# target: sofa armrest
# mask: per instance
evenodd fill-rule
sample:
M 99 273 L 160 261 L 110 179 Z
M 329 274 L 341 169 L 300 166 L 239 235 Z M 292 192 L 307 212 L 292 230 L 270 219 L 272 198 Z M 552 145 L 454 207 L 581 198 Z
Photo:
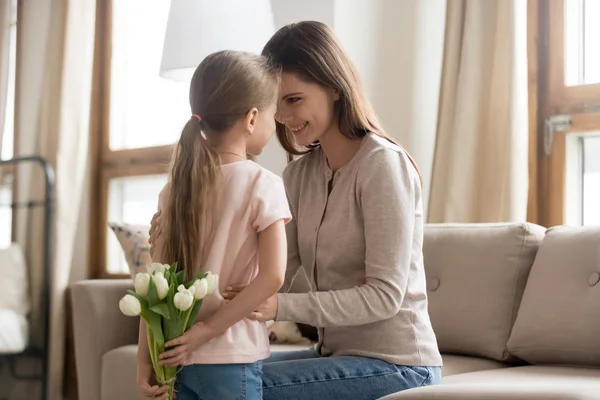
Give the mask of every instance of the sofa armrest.
M 77 373 L 79 398 L 89 400 L 101 400 L 101 375 L 102 357 L 109 350 L 125 345 L 138 343 L 139 318 L 127 317 L 120 312 L 118 304 L 120 299 L 125 295 L 127 290 L 133 288 L 133 283 L 131 279 L 103 279 L 101 280 L 86 280 L 78 282 L 72 285 L 72 297 L 75 357 Z

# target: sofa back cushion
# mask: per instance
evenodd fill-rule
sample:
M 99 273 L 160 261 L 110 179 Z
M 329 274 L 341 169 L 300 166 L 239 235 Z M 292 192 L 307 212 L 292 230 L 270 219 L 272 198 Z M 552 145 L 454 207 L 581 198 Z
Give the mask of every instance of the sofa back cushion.
M 562 226 L 549 229 L 541 245 L 530 275 L 519 312 L 508 344 L 509 352 L 528 362 L 536 364 L 565 364 L 587 366 L 600 366 L 600 227 L 570 227 Z
M 429 309 L 432 325 L 436 334 L 440 351 L 444 353 L 478 356 L 500 361 L 510 361 L 514 359 L 507 351 L 507 344 L 528 276 L 539 245 L 545 233 L 545 228 L 530 223 L 497 223 L 493 224 L 429 224 L 425 227 L 424 244 L 424 261 L 427 278 Z

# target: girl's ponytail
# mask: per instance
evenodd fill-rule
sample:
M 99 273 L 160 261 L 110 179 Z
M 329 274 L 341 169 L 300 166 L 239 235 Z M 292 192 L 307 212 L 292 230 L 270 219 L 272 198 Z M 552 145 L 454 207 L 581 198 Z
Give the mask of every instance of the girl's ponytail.
M 208 254 L 207 242 L 212 228 L 211 214 L 209 212 L 220 169 L 220 157 L 211 144 L 219 143 L 219 136 L 227 132 L 254 107 L 263 110 L 271 105 L 277 92 L 279 74 L 264 57 L 244 52 L 225 50 L 209 54 L 197 68 L 190 83 L 190 107 L 192 115 L 182 131 L 179 141 L 175 147 L 170 166 L 168 198 L 163 208 L 165 219 L 164 261 L 171 263 L 176 261 L 180 270 L 185 270 L 189 280 L 202 268 Z
M 172 263 L 177 261 L 179 268 L 185 270 L 189 280 L 197 273 L 195 269 L 201 267 L 199 261 L 204 259 L 204 253 L 203 245 L 206 240 L 206 234 L 209 230 L 209 218 L 206 213 L 209 206 L 211 190 L 214 188 L 220 163 L 219 155 L 209 144 L 202 133 L 202 121 L 195 115 L 186 123 L 172 158 L 169 180 L 170 185 L 166 229 L 165 259 Z

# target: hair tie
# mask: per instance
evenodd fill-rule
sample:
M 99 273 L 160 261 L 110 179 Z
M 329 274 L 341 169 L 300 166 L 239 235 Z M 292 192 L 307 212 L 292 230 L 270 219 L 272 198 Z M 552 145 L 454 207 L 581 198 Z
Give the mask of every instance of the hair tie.
M 199 121 L 201 121 L 201 117 L 197 114 L 192 114 L 192 118 L 194 118 L 198 120 Z

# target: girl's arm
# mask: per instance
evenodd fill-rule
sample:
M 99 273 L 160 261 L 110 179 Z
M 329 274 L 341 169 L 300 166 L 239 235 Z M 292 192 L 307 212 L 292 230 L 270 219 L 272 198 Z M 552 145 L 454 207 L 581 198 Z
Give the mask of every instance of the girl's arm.
M 286 232 L 283 219 L 280 219 L 259 233 L 258 242 L 259 264 L 259 272 L 255 279 L 237 296 L 205 321 L 205 326 L 211 330 L 215 335 L 225 332 L 228 328 L 249 315 L 262 303 L 280 289 L 283 283 L 286 272 L 287 245 L 286 240 Z
M 152 363 L 148 347 L 146 323 L 142 318 L 140 318 L 137 353 L 137 376 L 138 386 L 142 393 L 148 396 L 150 395 L 157 396 L 165 392 L 170 387 L 166 384 L 161 388 L 151 386 L 153 371 Z M 162 248 L 164 245 L 164 241 L 163 236 L 159 236 L 153 246 L 153 262 L 161 262 L 162 252 Z M 159 194 L 158 211 L 161 211 L 164 201 L 164 195 L 165 189 Z
M 359 172 L 358 180 L 360 185 L 360 200 L 363 216 L 366 251 L 365 262 L 365 285 L 341 290 L 305 293 L 277 294 L 278 308 L 276 320 L 292 321 L 321 327 L 362 325 L 391 318 L 399 312 L 407 284 L 412 256 L 419 258 L 420 254 L 412 254 L 415 224 L 415 215 L 421 199 L 420 187 L 418 175 L 406 157 L 395 152 L 382 150 L 375 153 L 365 163 L 364 169 Z
M 150 354 L 146 344 L 147 342 L 147 334 L 145 321 L 140 317 L 140 322 L 138 338 L 138 362 L 138 366 L 145 364 L 151 364 Z M 156 240 L 152 246 L 154 248 L 153 253 L 152 262 L 166 263 L 164 259 L 162 261 L 164 244 L 164 235 L 160 235 Z M 165 186 L 159 194 L 158 205 L 158 211 L 162 211 L 164 208 L 165 202 L 167 198 L 167 186 Z
M 152 258 L 152 262 L 162 263 L 167 264 L 171 264 L 172 261 L 164 260 L 163 253 L 164 251 L 165 239 L 163 226 L 158 225 L 156 228 L 157 232 L 159 233 L 154 240 L 151 246 L 152 250 L 151 254 Z M 168 197 L 169 184 L 167 184 L 161 191 L 159 195 L 158 204 L 158 208 L 157 212 L 163 213 L 166 208 Z M 155 223 L 162 224 L 162 219 Z
M 137 363 L 138 367 L 138 381 L 144 377 L 139 375 L 145 375 L 149 367 L 150 373 L 152 370 L 152 363 L 148 347 L 146 324 L 144 320 L 140 318 L 138 341 Z

